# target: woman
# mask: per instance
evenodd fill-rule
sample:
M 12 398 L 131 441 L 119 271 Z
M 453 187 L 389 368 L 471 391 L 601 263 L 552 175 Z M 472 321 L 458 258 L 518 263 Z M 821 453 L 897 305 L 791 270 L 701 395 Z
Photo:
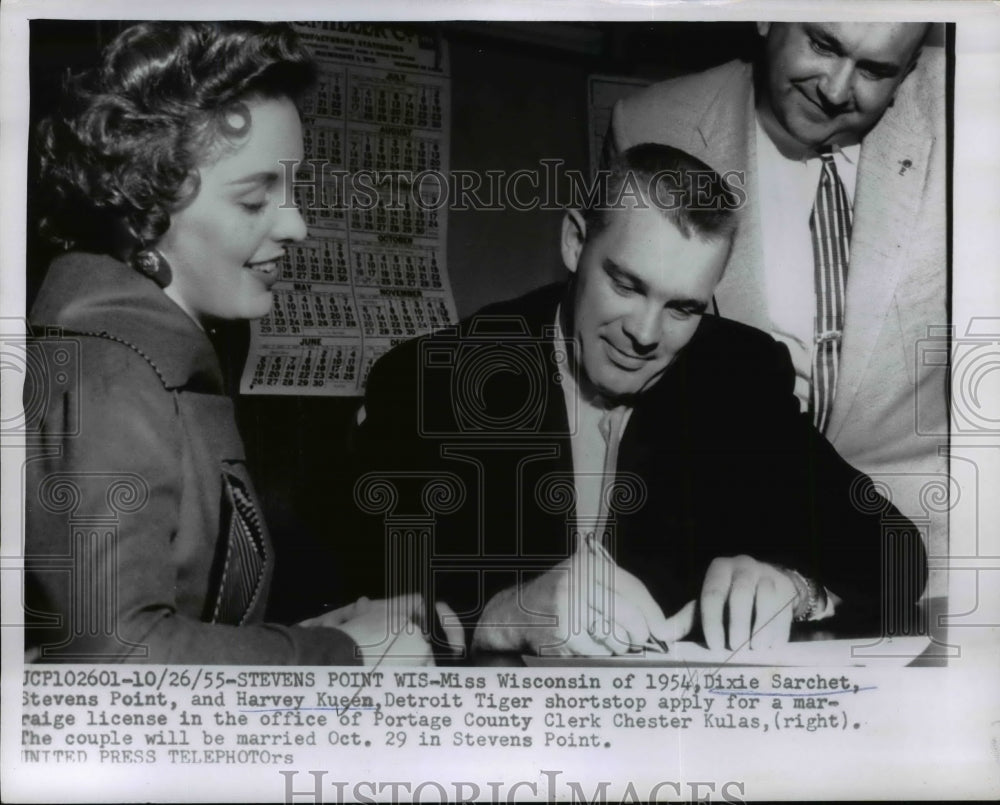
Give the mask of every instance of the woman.
M 293 627 L 261 623 L 275 558 L 246 467 L 230 400 L 224 395 L 219 363 L 205 332 L 218 320 L 250 319 L 268 314 L 285 246 L 306 237 L 306 227 L 292 200 L 293 165 L 302 159 L 302 129 L 294 99 L 309 85 L 314 71 L 308 56 L 286 26 L 245 23 L 143 23 L 124 31 L 107 49 L 98 68 L 68 83 L 65 107 L 39 127 L 40 182 L 45 201 L 41 231 L 67 251 L 51 264 L 29 319 L 35 335 L 61 327 L 62 336 L 39 339 L 49 376 L 26 384 L 25 409 L 45 438 L 44 456 L 27 464 L 27 550 L 35 560 L 28 587 L 29 649 L 43 660 L 325 664 L 378 661 L 392 643 L 391 660 L 431 661 L 419 629 L 390 630 L 420 616 L 418 598 L 359 603 Z

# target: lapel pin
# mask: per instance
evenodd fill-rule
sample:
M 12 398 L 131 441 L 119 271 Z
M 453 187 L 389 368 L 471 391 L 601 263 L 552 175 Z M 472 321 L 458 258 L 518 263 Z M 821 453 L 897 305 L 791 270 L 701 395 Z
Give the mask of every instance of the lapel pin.
M 901 167 L 898 174 L 902 176 L 913 164 L 910 159 L 905 159 L 899 162 Z

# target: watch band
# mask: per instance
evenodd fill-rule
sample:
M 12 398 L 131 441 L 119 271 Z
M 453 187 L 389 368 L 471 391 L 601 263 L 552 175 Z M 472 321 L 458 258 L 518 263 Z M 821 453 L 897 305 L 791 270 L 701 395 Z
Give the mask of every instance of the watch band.
M 795 586 L 797 595 L 793 615 L 794 621 L 799 622 L 810 621 L 819 619 L 819 615 L 826 609 L 827 598 L 825 589 L 813 580 L 804 576 L 794 569 L 784 568 Z

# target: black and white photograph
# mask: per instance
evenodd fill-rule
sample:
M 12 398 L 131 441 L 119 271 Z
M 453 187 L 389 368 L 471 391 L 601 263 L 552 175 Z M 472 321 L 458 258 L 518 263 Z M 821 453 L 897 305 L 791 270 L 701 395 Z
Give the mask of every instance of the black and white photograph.
M 201 801 L 750 801 L 759 799 L 994 798 L 1000 793 L 1000 509 L 1000 289 L 997 184 L 1000 180 L 1000 12 L 982 2 L 530 4 L 175 3 L 168 9 L 112 1 L 77 7 L 34 0 L 0 10 L 3 159 L 0 367 L 2 371 L 3 785 L 8 802 Z

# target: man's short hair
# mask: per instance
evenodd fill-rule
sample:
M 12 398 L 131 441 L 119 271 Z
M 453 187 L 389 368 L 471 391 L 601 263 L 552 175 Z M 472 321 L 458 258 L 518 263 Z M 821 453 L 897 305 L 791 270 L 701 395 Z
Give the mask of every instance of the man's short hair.
M 714 170 L 702 161 L 675 147 L 656 143 L 641 143 L 613 156 L 607 167 L 598 172 L 593 192 L 584 207 L 583 212 L 589 238 L 607 226 L 607 213 L 616 209 L 625 209 L 638 204 L 652 204 L 688 238 L 697 233 L 703 240 L 732 238 L 736 227 L 735 211 L 746 196 L 735 190 Z

